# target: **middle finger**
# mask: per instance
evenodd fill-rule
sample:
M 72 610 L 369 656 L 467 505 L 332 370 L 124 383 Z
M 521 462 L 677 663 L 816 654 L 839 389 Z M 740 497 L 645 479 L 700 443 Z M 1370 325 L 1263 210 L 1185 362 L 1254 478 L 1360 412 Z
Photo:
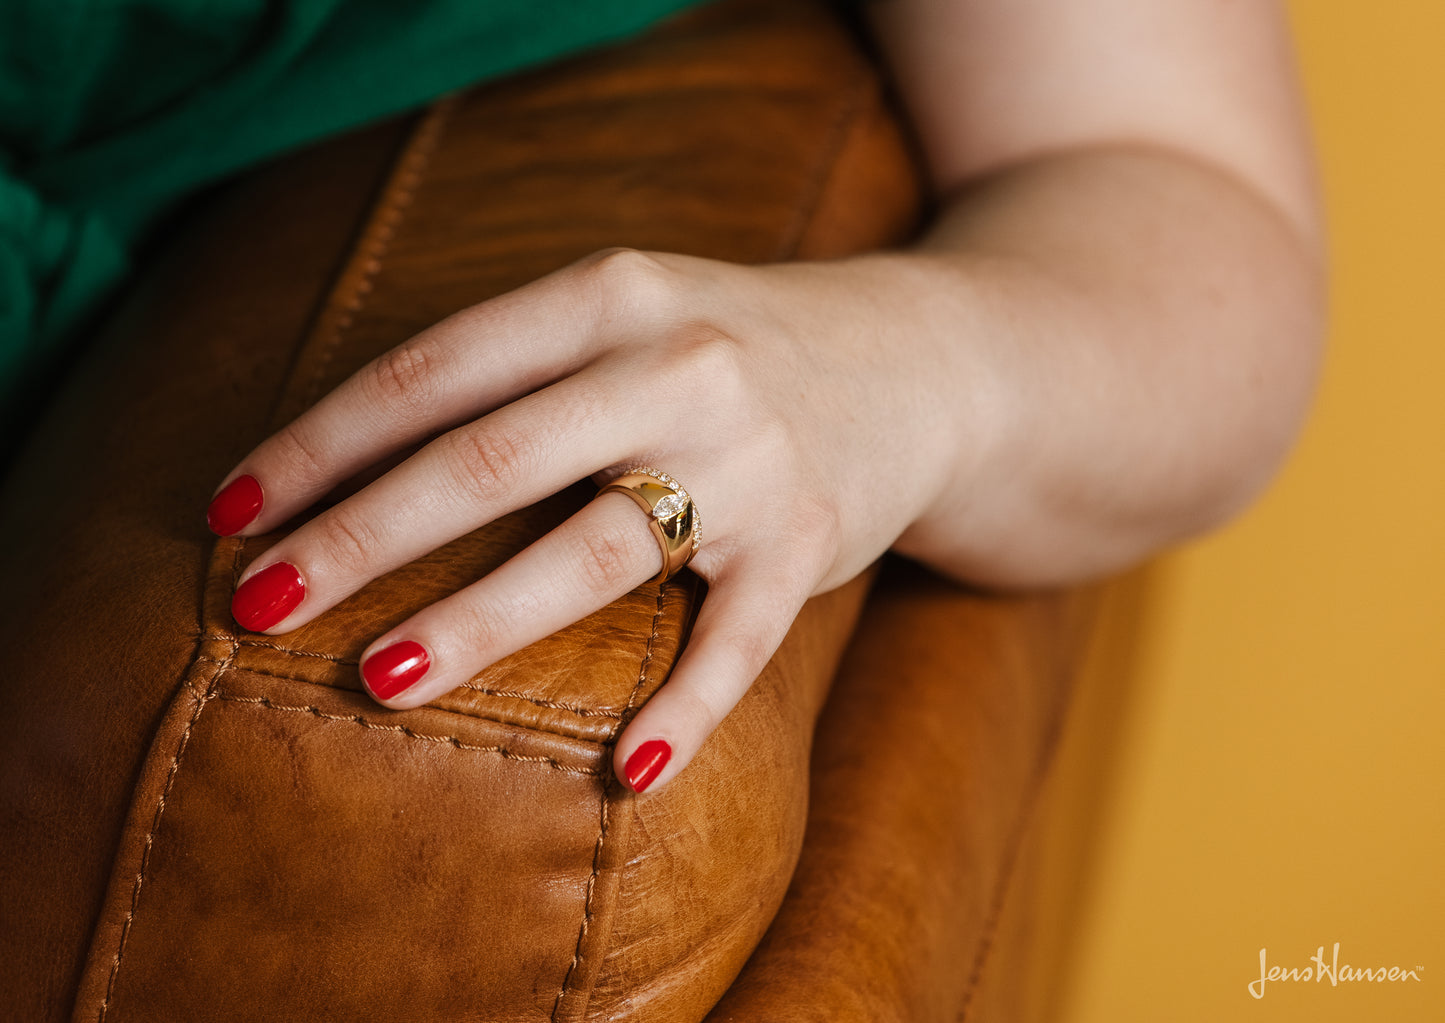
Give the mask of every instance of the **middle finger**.
M 242 626 L 255 632 L 284 632 L 297 628 L 350 595 L 366 583 L 516 509 L 523 508 L 604 467 L 622 459 L 645 426 L 640 406 L 608 402 L 598 374 L 584 372 L 523 398 L 479 420 L 445 434 L 369 486 L 297 529 L 248 567 L 232 600 L 233 615 Z

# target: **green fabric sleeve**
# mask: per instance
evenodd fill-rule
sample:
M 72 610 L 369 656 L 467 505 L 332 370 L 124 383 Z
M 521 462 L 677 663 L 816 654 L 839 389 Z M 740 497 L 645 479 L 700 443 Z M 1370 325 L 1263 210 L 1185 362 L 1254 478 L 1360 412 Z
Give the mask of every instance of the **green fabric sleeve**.
M 126 246 L 101 216 L 83 209 L 73 210 L 59 204 L 45 202 L 26 182 L 0 173 L 0 399 L 8 398 L 27 373 L 47 352 L 45 342 L 52 348 L 73 335 L 85 313 L 108 291 L 124 278 L 129 265 Z
M 16 383 L 23 363 L 65 342 L 125 278 L 135 247 L 159 215 L 192 191 L 292 147 L 421 105 L 442 93 L 631 34 L 698 0 L 410 0 L 10 0 L 0 7 L 0 385 Z

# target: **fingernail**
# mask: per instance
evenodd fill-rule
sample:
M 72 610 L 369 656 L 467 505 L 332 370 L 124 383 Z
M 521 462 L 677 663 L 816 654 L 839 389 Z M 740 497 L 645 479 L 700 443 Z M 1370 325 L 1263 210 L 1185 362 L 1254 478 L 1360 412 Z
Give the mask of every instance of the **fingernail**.
M 428 653 L 420 643 L 404 640 L 386 647 L 367 658 L 361 665 L 361 672 L 369 690 L 377 699 L 388 699 L 408 689 L 423 677 L 429 668 L 430 662 Z
M 260 484 L 253 476 L 243 475 L 238 477 L 221 490 L 212 500 L 207 510 L 207 524 L 214 533 L 221 536 L 230 536 L 239 532 L 255 520 L 263 505 L 264 497 Z
M 280 562 L 259 571 L 239 587 L 234 594 L 231 607 L 233 616 L 240 625 L 251 631 L 265 631 L 286 618 L 299 604 L 305 596 L 305 585 L 297 569 L 288 563 Z
M 658 738 L 642 743 L 627 760 L 624 769 L 628 784 L 636 792 L 642 793 L 658 776 L 666 766 L 673 752 L 668 743 Z

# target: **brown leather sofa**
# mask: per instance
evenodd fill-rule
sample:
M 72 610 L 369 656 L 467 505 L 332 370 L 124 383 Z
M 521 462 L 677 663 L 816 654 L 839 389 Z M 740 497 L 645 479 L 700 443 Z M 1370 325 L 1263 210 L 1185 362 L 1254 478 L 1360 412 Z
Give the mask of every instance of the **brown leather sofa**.
M 498 563 L 590 498 L 587 484 L 505 519 L 382 579 L 307 627 L 276 639 L 239 631 L 227 610 L 236 575 L 267 541 L 214 540 L 201 518 L 213 485 L 252 445 L 371 357 L 442 317 L 610 245 L 677 251 L 747 262 L 834 257 L 905 240 L 923 214 L 916 166 L 873 67 L 828 7 L 806 0 L 736 0 L 686 16 L 633 43 L 440 102 L 421 115 L 322 145 L 230 185 L 189 220 L 77 370 L 6 482 L 3 518 L 12 549 L 0 594 L 0 805 L 4 832 L 0 998 L 5 1018 L 30 1021 L 243 1020 L 1017 1020 L 1030 1015 L 1022 971 L 1041 925 L 1058 923 L 1016 864 L 1037 827 L 1036 799 L 1056 742 L 1089 603 L 1076 595 L 984 597 L 899 563 L 812 601 L 766 672 L 685 773 L 659 793 L 634 797 L 610 776 L 610 744 L 627 718 L 665 681 L 703 594 L 690 573 L 641 590 L 484 672 L 465 688 L 418 711 L 387 712 L 359 692 L 356 658 L 371 637 Z

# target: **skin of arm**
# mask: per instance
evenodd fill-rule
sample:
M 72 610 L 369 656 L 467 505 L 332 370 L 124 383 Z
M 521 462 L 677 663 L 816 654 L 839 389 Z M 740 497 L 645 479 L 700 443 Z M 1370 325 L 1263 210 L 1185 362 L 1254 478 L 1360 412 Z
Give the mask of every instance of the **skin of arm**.
M 1278 4 L 1256 0 L 1092 0 L 1063 4 L 930 0 L 878 0 L 868 10 L 906 105 L 918 126 L 934 181 L 945 198 L 939 219 L 898 276 L 933 293 L 959 296 L 967 312 L 939 302 L 916 304 L 940 333 L 961 322 L 990 349 L 991 378 L 961 429 L 970 472 L 939 474 L 954 483 L 896 546 L 950 574 L 1003 587 L 1066 582 L 1118 568 L 1172 541 L 1220 523 L 1245 505 L 1269 479 L 1297 435 L 1313 391 L 1321 351 L 1324 260 L 1314 174 L 1284 15 Z M 967 437 L 987 437 L 981 454 Z

